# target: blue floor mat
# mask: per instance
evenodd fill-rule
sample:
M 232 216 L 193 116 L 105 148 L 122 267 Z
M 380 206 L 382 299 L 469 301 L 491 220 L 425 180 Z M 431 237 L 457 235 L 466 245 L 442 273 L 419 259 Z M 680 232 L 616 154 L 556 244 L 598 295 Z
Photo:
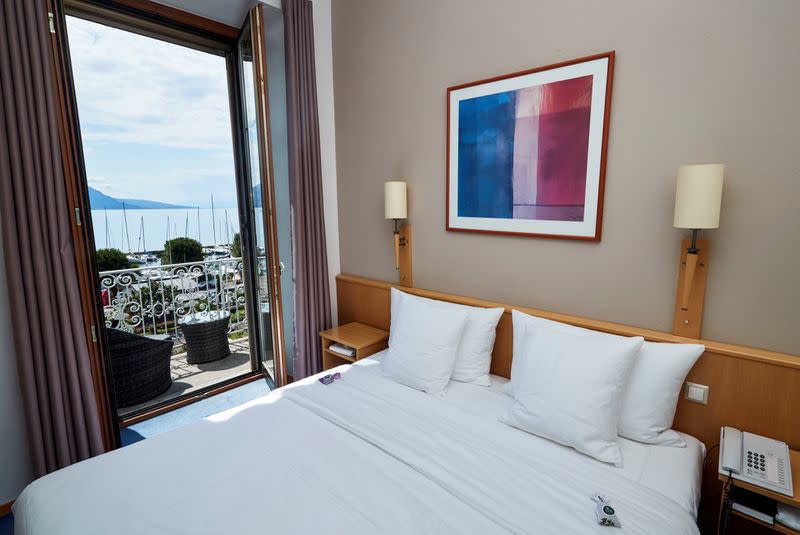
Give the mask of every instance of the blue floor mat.
M 120 430 L 121 445 L 126 446 L 156 435 L 173 430 L 211 415 L 242 404 L 262 396 L 269 394 L 270 390 L 266 380 L 257 380 L 214 396 L 144 421 Z M 0 535 L 5 535 L 1 531 Z
M 0 535 L 13 535 L 14 530 L 13 525 L 14 525 L 12 513 L 4 516 L 0 517 Z

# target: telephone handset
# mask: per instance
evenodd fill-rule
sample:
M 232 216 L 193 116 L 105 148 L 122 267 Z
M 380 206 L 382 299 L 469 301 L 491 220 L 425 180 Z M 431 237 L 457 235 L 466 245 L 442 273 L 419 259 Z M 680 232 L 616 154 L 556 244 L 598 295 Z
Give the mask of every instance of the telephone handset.
M 782 442 L 750 433 L 740 431 L 731 427 L 721 427 L 719 470 L 721 474 L 730 475 L 735 479 L 747 482 L 787 496 L 793 496 L 792 476 L 788 446 Z

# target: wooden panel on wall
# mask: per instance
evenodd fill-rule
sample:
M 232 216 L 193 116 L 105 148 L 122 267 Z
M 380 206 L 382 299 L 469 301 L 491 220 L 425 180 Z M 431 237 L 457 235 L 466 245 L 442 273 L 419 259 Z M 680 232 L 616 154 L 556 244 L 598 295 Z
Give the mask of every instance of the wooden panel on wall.
M 492 374 L 510 377 L 512 350 L 512 331 L 511 310 L 515 309 L 530 314 L 604 332 L 628 336 L 642 336 L 649 341 L 704 343 L 707 349 L 689 374 L 688 380 L 710 386 L 708 405 L 700 405 L 680 398 L 673 428 L 699 438 L 709 449 L 719 443 L 719 427 L 729 425 L 787 442 L 794 449 L 800 449 L 800 429 L 792 415 L 800 414 L 800 357 L 718 342 L 684 338 L 664 332 L 499 303 L 416 288 L 403 288 L 390 283 L 347 275 L 338 275 L 337 288 L 340 324 L 357 321 L 383 329 L 390 329 L 390 288 L 395 287 L 415 295 L 473 306 L 504 307 L 505 311 L 498 326 L 491 369 Z
M 800 428 L 797 424 L 797 416 L 800 412 L 800 369 L 796 366 L 785 366 L 724 355 L 707 350 L 687 376 L 687 380 L 709 386 L 708 405 L 702 405 L 680 398 L 673 427 L 699 438 L 709 447 L 718 443 L 720 427 L 725 425 L 735 427 L 786 442 L 794 449 L 800 449 Z M 794 357 L 799 365 L 800 358 Z
M 699 249 L 698 255 L 698 261 L 690 290 L 687 310 L 682 310 L 682 300 L 686 275 L 686 266 L 687 250 L 691 245 L 691 239 L 683 239 L 679 256 L 677 284 L 673 324 L 673 333 L 682 336 L 700 338 L 702 334 L 702 321 L 704 306 L 704 300 L 708 268 L 709 249 L 709 240 L 698 240 L 697 245 Z

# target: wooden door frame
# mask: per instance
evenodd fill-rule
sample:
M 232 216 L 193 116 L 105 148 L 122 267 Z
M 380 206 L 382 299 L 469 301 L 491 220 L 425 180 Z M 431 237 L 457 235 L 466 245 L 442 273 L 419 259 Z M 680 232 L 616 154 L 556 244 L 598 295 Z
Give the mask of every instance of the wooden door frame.
M 64 5 L 61 0 L 47 0 L 48 11 L 52 14 L 51 37 L 52 63 L 57 95 L 58 134 L 69 212 L 76 216 L 69 218 L 74 245 L 76 265 L 83 316 L 83 320 L 104 447 L 107 451 L 120 446 L 119 431 L 115 416 L 115 402 L 111 376 L 103 350 L 106 345 L 104 329 L 96 328 L 103 320 L 102 309 L 94 283 L 99 277 L 92 253 L 93 235 L 90 206 L 86 187 L 82 140 L 77 122 L 77 104 L 72 77 L 71 62 L 66 34 Z
M 96 286 L 99 274 L 94 258 L 95 247 L 82 143 L 65 21 L 66 9 L 89 8 L 103 10 L 111 16 L 120 15 L 119 26 L 123 27 L 135 18 L 137 25 L 131 31 L 155 31 L 161 29 L 178 32 L 186 44 L 196 44 L 198 48 L 207 47 L 209 42 L 218 44 L 220 52 L 227 56 L 235 49 L 240 29 L 148 0 L 46 0 L 53 19 L 55 32 L 51 34 L 53 68 L 55 73 L 59 119 L 59 140 L 70 212 L 77 215 L 70 223 L 76 252 L 76 264 L 93 380 L 105 449 L 110 450 L 120 446 L 119 428 L 194 402 L 262 377 L 261 372 L 254 371 L 196 392 L 194 396 L 179 398 L 171 402 L 160 404 L 143 413 L 137 413 L 128 418 L 120 419 L 117 413 L 105 334 L 103 308 Z M 285 358 L 276 358 L 276 373 L 280 359 L 283 380 L 278 379 L 279 385 L 285 384 Z M 281 356 L 283 352 L 282 328 L 273 328 L 280 337 Z M 276 228 L 270 227 L 275 243 L 274 247 L 277 253 Z M 270 206 L 274 208 L 274 197 L 270 181 Z M 272 171 L 270 157 L 269 175 L 271 181 Z
M 263 211 L 264 225 L 270 236 L 268 240 L 270 265 L 268 271 L 271 293 L 270 307 L 273 335 L 273 353 L 276 387 L 287 385 L 287 373 L 285 343 L 283 329 L 283 315 L 277 221 L 273 162 L 271 149 L 272 145 L 270 121 L 266 40 L 266 30 L 264 24 L 264 5 L 260 3 L 251 9 L 249 14 L 254 65 L 256 70 L 255 77 L 256 115 L 258 122 L 259 161 L 262 174 L 262 206 L 270 208 Z

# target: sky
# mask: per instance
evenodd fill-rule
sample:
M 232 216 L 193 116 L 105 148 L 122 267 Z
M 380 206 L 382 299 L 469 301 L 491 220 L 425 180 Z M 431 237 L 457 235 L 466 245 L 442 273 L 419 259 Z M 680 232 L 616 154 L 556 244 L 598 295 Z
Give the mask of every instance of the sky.
M 73 17 L 66 17 L 82 138 L 89 185 L 108 195 L 119 198 L 144 199 L 193 206 L 209 206 L 212 193 L 217 206 L 236 206 L 236 201 L 232 139 L 225 58 Z

